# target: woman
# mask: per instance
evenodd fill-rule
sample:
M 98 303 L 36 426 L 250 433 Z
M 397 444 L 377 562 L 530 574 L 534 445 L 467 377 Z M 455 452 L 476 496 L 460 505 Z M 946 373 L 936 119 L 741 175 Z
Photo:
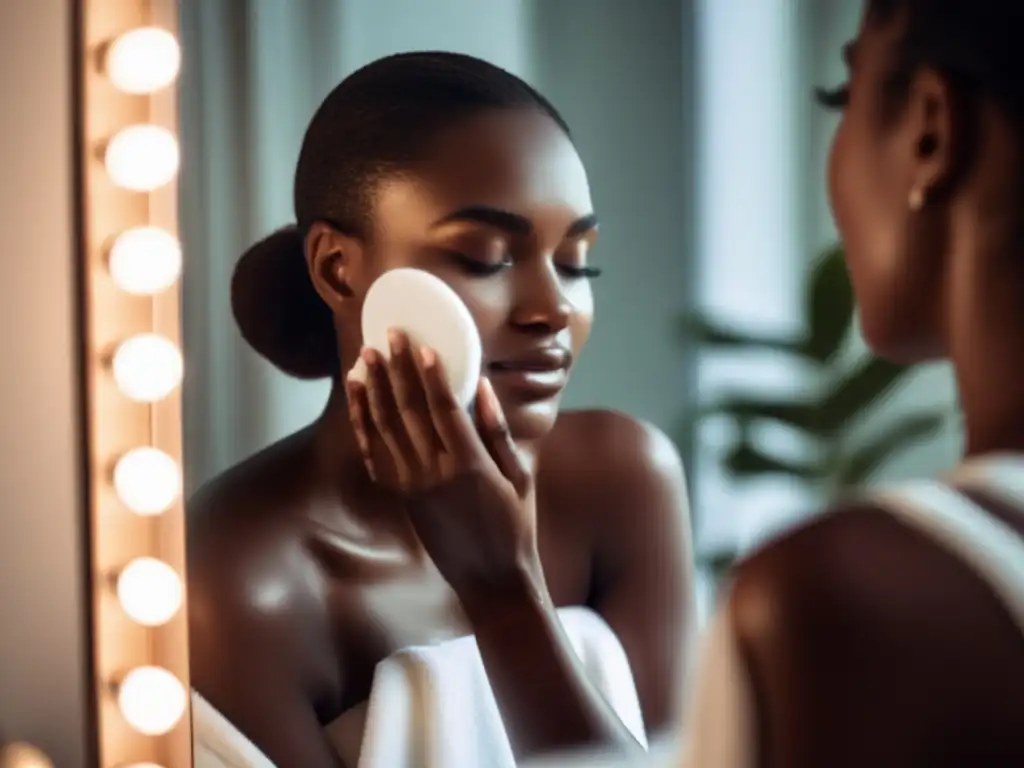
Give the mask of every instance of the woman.
M 693 767 L 738 768 L 1024 766 L 1024 414 L 1024 197 L 1024 5 L 1003 0 L 870 0 L 857 39 L 846 48 L 849 84 L 822 99 L 843 112 L 830 157 L 829 193 L 858 301 L 864 336 L 877 353 L 905 363 L 947 357 L 955 367 L 966 429 L 966 461 L 942 482 L 912 483 L 873 498 L 852 502 L 772 542 L 739 566 L 729 597 L 711 629 L 694 713 L 690 719 Z
M 294 181 L 297 225 L 275 233 L 241 257 L 233 283 L 233 310 L 245 340 L 281 370 L 301 378 L 333 377 L 334 386 L 321 419 L 212 480 L 191 500 L 189 534 L 192 680 L 197 691 L 282 768 L 340 765 L 322 728 L 369 697 L 375 666 L 401 648 L 473 633 L 516 757 L 579 744 L 602 744 L 631 754 L 638 744 L 582 674 L 553 609 L 586 605 L 602 617 L 625 648 L 649 733 L 676 720 L 690 598 L 686 501 L 681 465 L 671 443 L 655 430 L 619 414 L 597 411 L 557 414 L 560 393 L 590 331 L 593 311 L 590 280 L 600 274 L 587 258 L 598 233 L 585 172 L 563 120 L 547 101 L 519 79 L 478 59 L 447 53 L 413 53 L 378 60 L 350 76 L 327 97 L 307 129 Z M 464 299 L 480 330 L 486 365 L 473 419 L 452 405 L 439 360 L 396 335 L 391 365 L 361 345 L 360 306 L 368 287 L 384 270 L 414 266 L 439 275 Z M 366 386 L 344 383 L 360 353 L 371 371 Z

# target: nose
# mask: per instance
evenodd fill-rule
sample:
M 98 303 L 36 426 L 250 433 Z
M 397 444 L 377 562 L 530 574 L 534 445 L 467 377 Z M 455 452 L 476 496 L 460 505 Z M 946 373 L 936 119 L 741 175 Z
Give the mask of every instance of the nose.
M 541 268 L 522 270 L 516 281 L 516 294 L 512 316 L 513 323 L 522 328 L 546 334 L 556 334 L 568 327 L 573 311 L 573 304 L 568 300 L 557 273 L 552 265 L 545 265 Z

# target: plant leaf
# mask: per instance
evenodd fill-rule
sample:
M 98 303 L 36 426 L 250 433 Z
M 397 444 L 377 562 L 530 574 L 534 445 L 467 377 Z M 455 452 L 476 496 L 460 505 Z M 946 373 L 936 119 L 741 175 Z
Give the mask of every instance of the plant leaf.
M 747 479 L 757 476 L 769 474 L 781 474 L 806 479 L 817 478 L 821 473 L 816 467 L 802 466 L 788 463 L 783 460 L 768 456 L 744 441 L 738 441 L 725 457 L 723 463 L 725 467 L 733 477 Z
M 848 488 L 860 485 L 868 480 L 891 458 L 911 445 L 927 438 L 941 429 L 947 418 L 946 412 L 932 412 L 908 415 L 886 429 L 842 463 L 842 468 L 836 477 L 840 488 Z
M 836 246 L 826 252 L 814 267 L 808 280 L 805 301 L 805 315 L 809 325 L 804 351 L 807 356 L 819 362 L 825 362 L 839 351 L 848 333 L 854 317 L 854 298 L 841 246 Z
M 912 369 L 869 355 L 862 361 L 826 395 L 821 404 L 820 423 L 823 438 L 845 427 L 852 420 L 860 416 L 877 400 L 896 385 Z
M 689 315 L 682 318 L 682 331 L 688 338 L 702 345 L 718 347 L 751 348 L 780 351 L 797 354 L 802 351 L 802 343 L 789 339 L 754 336 L 741 331 L 717 325 L 700 315 Z
M 701 415 L 727 415 L 736 421 L 740 426 L 747 425 L 752 421 L 762 419 L 780 422 L 795 428 L 811 432 L 817 432 L 818 410 L 814 405 L 798 402 L 779 400 L 757 400 L 742 396 L 731 396 L 701 407 Z

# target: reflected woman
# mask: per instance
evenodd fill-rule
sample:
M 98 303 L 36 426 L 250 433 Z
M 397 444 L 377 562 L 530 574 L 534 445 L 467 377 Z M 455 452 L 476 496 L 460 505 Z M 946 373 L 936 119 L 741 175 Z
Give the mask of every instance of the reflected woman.
M 334 386 L 321 419 L 215 478 L 191 499 L 188 546 L 192 678 L 196 692 L 279 768 L 356 767 L 378 664 L 406 648 L 436 645 L 470 634 L 515 758 L 588 743 L 631 754 L 643 748 L 585 671 L 556 610 L 575 605 L 605 629 L 629 666 L 645 731 L 652 735 L 677 721 L 690 606 L 688 517 L 682 468 L 671 442 L 657 430 L 605 410 L 558 413 L 559 397 L 590 330 L 594 310 L 590 283 L 599 273 L 588 256 L 598 234 L 586 174 L 564 121 L 546 100 L 518 78 L 481 60 L 449 53 L 412 53 L 378 60 L 345 79 L 323 102 L 305 134 L 295 178 L 296 224 L 250 248 L 238 264 L 232 287 L 233 310 L 245 340 L 280 369 L 299 378 L 333 378 Z M 480 331 L 484 355 L 483 381 L 471 414 L 454 407 L 439 359 L 397 334 L 390 363 L 361 346 L 360 309 L 374 278 L 395 267 L 417 267 L 441 277 L 464 299 Z M 345 382 L 360 354 L 371 372 L 364 386 Z M 486 702 L 466 700 L 464 723 L 474 720 Z M 355 729 L 335 727 L 363 709 Z
M 940 481 L 913 483 L 841 506 L 770 543 L 739 566 L 729 596 L 712 625 L 689 724 L 692 768 L 896 768 L 1024 765 L 1024 336 L 1024 5 L 1004 0 L 872 0 L 866 3 L 858 38 L 846 48 L 849 84 L 822 99 L 844 113 L 831 152 L 829 193 L 859 305 L 864 336 L 878 354 L 902 362 L 949 358 L 955 369 L 966 429 L 966 460 Z

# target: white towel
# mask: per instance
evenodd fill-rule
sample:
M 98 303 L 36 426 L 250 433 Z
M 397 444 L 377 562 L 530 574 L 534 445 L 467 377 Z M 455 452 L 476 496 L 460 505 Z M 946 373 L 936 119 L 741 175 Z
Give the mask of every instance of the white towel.
M 327 733 L 348 765 L 366 768 L 514 768 L 516 763 L 474 638 L 469 636 L 434 645 L 405 648 L 384 660 L 376 668 L 369 702 L 349 711 L 327 727 Z M 643 719 L 628 659 L 613 631 L 598 615 L 584 608 L 561 609 L 558 615 L 591 683 L 602 694 L 637 740 L 646 747 Z M 193 693 L 193 727 L 195 746 L 195 768 L 275 768 L 271 762 L 200 695 Z

